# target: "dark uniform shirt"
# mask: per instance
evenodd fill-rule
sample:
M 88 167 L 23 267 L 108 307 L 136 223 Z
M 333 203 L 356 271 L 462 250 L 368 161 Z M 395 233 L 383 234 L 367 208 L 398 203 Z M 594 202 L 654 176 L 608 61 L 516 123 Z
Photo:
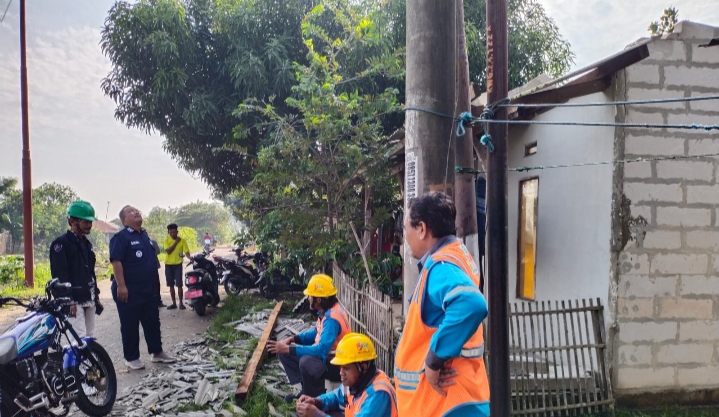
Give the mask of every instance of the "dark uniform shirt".
M 72 284 L 72 299 L 78 303 L 84 303 L 94 299 L 92 292 L 98 293 L 96 283 L 95 270 L 96 258 L 92 249 L 92 245 L 87 238 L 78 238 L 71 230 L 53 241 L 50 246 L 49 253 L 51 272 L 52 278 L 57 278 L 62 282 Z
M 113 236 L 109 244 L 110 256 L 110 261 L 120 261 L 122 265 L 124 274 L 124 280 L 130 296 L 149 296 L 155 293 L 155 284 L 157 272 L 157 259 L 154 248 L 147 234 L 144 230 L 138 232 L 128 226 Z M 117 283 L 113 283 L 114 288 Z

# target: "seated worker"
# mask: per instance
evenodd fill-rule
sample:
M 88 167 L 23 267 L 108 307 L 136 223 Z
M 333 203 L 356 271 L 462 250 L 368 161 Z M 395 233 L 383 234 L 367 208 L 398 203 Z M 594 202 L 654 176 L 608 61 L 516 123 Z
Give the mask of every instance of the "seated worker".
M 376 368 L 375 361 L 377 357 L 374 346 L 369 337 L 358 333 L 349 333 L 340 342 L 337 348 L 336 356 L 331 360 L 331 364 L 340 366 L 340 371 L 342 386 L 333 391 L 314 398 L 304 395 L 299 398 L 296 409 L 300 417 L 323 417 L 328 415 L 335 416 L 356 417 L 398 417 L 395 392 L 391 382 L 384 372 Z M 336 413 L 344 408 L 344 414 Z
M 314 398 L 325 392 L 325 379 L 340 382 L 339 368 L 327 362 L 334 356 L 335 350 L 342 337 L 351 332 L 349 321 L 347 314 L 339 304 L 336 296 L 337 292 L 331 277 L 322 274 L 312 276 L 304 293 L 308 297 L 311 309 L 317 311 L 318 317 L 317 323 L 315 328 L 281 341 L 268 341 L 268 351 L 277 354 L 292 385 L 301 384 L 301 394 L 307 395 Z M 285 400 L 290 403 L 301 395 L 288 395 Z

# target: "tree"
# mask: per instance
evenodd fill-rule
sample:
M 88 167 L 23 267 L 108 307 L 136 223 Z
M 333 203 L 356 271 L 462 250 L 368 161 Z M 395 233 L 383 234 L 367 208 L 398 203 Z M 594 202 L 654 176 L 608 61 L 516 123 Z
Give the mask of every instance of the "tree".
M 203 234 L 207 232 L 217 236 L 220 242 L 226 242 L 231 239 L 233 232 L 231 225 L 231 213 L 220 203 L 208 203 L 199 201 L 174 208 L 168 208 L 154 207 L 145 218 L 143 224 L 149 235 L 163 248 L 164 239 L 167 235 L 167 224 L 174 223 L 181 227 L 196 230 Z M 192 244 L 196 244 L 197 236 L 195 236 Z
M 32 200 L 33 200 L 33 229 L 34 240 L 36 245 L 42 245 L 43 252 L 47 252 L 47 245 L 58 236 L 64 233 L 68 230 L 67 209 L 72 202 L 80 199 L 71 187 L 53 183 L 45 183 L 33 190 Z
M 376 22 L 376 11 L 344 2 L 327 2 L 315 7 L 302 22 L 303 36 L 309 64 L 295 66 L 297 83 L 293 88 L 293 96 L 285 100 L 294 111 L 293 115 L 284 115 L 271 103 L 262 103 L 252 100 L 240 107 L 240 112 L 258 112 L 268 120 L 260 129 L 268 129 L 272 140 L 260 151 L 252 183 L 243 190 L 244 204 L 241 208 L 253 221 L 253 229 L 261 238 L 258 243 L 265 246 L 277 240 L 290 250 L 310 250 L 315 256 L 315 267 L 322 268 L 325 261 L 336 258 L 336 253 L 344 249 L 350 222 L 363 222 L 363 188 L 368 187 L 384 190 L 396 187 L 386 163 L 391 153 L 388 135 L 384 133 L 383 118 L 400 110 L 397 89 L 391 88 L 372 94 L 356 88 L 343 75 L 343 62 L 359 62 L 352 54 L 379 45 L 381 39 Z M 371 59 L 352 81 L 367 85 L 373 77 L 401 77 L 404 71 L 400 53 L 388 53 Z M 330 36 L 327 26 L 341 27 L 341 36 Z M 381 202 L 384 207 L 390 206 L 389 202 Z
M 45 183 L 33 190 L 33 236 L 35 245 L 38 246 L 36 253 L 40 256 L 47 254 L 47 245 L 56 237 L 65 232 L 68 228 L 66 211 L 68 206 L 78 198 L 77 194 L 69 187 L 54 183 Z M 7 230 L 11 234 L 13 241 L 13 252 L 19 250 L 23 237 L 23 225 L 22 192 L 13 186 L 7 186 L 4 193 L 0 194 L 0 230 Z
M 233 133 L 238 124 L 255 122 L 251 117 L 238 119 L 233 113 L 241 102 L 248 97 L 266 99 L 271 96 L 288 97 L 293 79 L 292 62 L 303 60 L 299 27 L 301 18 L 311 7 L 312 0 L 218 0 L 147 0 L 134 3 L 119 0 L 110 10 L 102 34 L 101 47 L 114 66 L 102 84 L 103 91 L 117 103 L 115 116 L 129 127 L 135 127 L 147 132 L 156 131 L 165 138 L 164 149 L 188 172 L 196 173 L 216 189 L 225 193 L 247 183 L 262 132 L 255 132 L 239 140 Z
M 12 239 L 12 246 L 9 250 L 14 253 L 20 246 L 23 234 L 22 207 L 22 196 L 21 191 L 17 189 L 17 178 L 0 178 L 0 232 L 7 231 L 10 235 Z
M 364 77 L 359 74 L 383 50 L 401 50 L 405 44 L 405 0 L 285 0 L 144 0 L 139 2 L 118 1 L 110 10 L 103 29 L 101 45 L 112 64 L 112 70 L 102 83 L 103 92 L 117 103 L 115 116 L 129 127 L 158 132 L 164 137 L 166 150 L 182 168 L 201 177 L 221 195 L 236 191 L 251 181 L 262 148 L 272 141 L 273 130 L 268 115 L 260 112 L 236 112 L 238 105 L 251 98 L 261 102 L 271 102 L 275 113 L 285 118 L 298 113 L 287 101 L 296 82 L 293 63 L 309 66 L 303 43 L 302 21 L 305 15 L 317 4 L 349 4 L 375 14 L 372 22 L 379 41 L 374 44 L 359 43 L 351 46 L 357 49 L 337 59 L 341 65 L 337 70 L 347 87 L 374 94 L 396 87 L 398 102 L 404 102 L 404 82 L 390 77 Z M 537 0 L 509 0 L 510 88 L 520 86 L 543 72 L 560 76 L 574 61 L 569 46 Z M 465 0 L 465 16 L 471 80 L 482 88 L 486 86 L 485 55 L 485 0 Z M 339 38 L 342 27 L 325 14 L 317 19 L 330 39 Z M 382 120 L 383 132 L 387 134 L 402 126 L 404 115 L 397 113 Z
M 207 232 L 218 237 L 219 242 L 226 242 L 230 240 L 233 233 L 231 225 L 231 214 L 221 203 L 196 202 L 187 204 L 178 208 L 175 213 L 175 223 L 195 229 L 200 234 Z
M 149 213 L 143 218 L 143 226 L 146 230 L 149 236 L 156 241 L 162 250 L 164 250 L 164 240 L 167 235 L 167 225 L 174 222 L 175 214 L 176 209 L 170 208 L 153 207 Z
M 665 34 L 670 34 L 674 32 L 674 27 L 678 22 L 678 11 L 674 6 L 664 10 L 663 14 L 658 21 L 651 22 L 648 28 L 652 36 L 662 36 Z

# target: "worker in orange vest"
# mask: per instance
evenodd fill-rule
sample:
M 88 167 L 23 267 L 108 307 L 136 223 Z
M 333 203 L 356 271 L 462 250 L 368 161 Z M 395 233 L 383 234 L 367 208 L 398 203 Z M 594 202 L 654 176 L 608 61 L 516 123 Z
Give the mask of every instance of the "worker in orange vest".
M 300 397 L 296 406 L 296 410 L 300 417 L 320 417 L 340 415 L 347 417 L 398 417 L 395 392 L 391 382 L 386 374 L 382 371 L 377 369 L 375 363 L 377 356 L 373 343 L 368 336 L 357 333 L 349 333 L 338 343 L 336 355 L 330 362 L 340 367 L 342 386 L 333 391 L 314 398 L 307 396 Z M 344 414 L 338 412 L 344 407 Z
M 396 386 L 399 417 L 431 416 L 442 417 L 489 416 L 489 385 L 483 359 L 484 347 L 482 323 L 488 313 L 487 304 L 479 289 L 479 275 L 477 266 L 466 248 L 455 236 L 456 207 L 448 196 L 439 192 L 432 192 L 410 200 L 404 223 L 406 241 L 414 258 L 419 260 L 420 276 L 412 294 L 403 332 L 396 352 L 394 377 Z M 451 381 L 445 381 L 447 372 L 455 375 Z
M 268 341 L 268 351 L 277 354 L 285 370 L 291 385 L 297 386 L 301 384 L 301 390 L 300 395 L 288 395 L 285 399 L 289 404 L 302 395 L 317 397 L 325 392 L 325 379 L 337 382 L 341 381 L 339 367 L 331 364 L 329 360 L 333 358 L 338 344 L 343 337 L 351 331 L 348 315 L 340 305 L 336 296 L 337 290 L 330 275 L 316 274 L 310 280 L 303 294 L 309 297 L 310 308 L 318 313 L 318 319 L 315 328 L 281 341 Z

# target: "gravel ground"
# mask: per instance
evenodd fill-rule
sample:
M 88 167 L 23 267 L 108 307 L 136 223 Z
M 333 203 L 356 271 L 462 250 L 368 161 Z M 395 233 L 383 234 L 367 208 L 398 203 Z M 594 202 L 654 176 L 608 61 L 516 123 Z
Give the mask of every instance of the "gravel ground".
M 140 341 L 141 359 L 146 365 L 145 369 L 137 371 L 130 370 L 125 366 L 122 349 L 119 320 L 116 306 L 111 296 L 109 280 L 103 280 L 98 285 L 101 291 L 100 298 L 105 308 L 102 315 L 97 318 L 95 335 L 98 341 L 108 352 L 114 363 L 118 380 L 118 391 L 138 383 L 152 370 L 158 368 L 165 368 L 169 365 L 151 363 L 145 342 L 142 330 L 140 330 Z M 189 339 L 194 339 L 202 335 L 210 325 L 215 309 L 208 307 L 205 317 L 199 317 L 189 308 L 185 310 L 168 310 L 163 307 L 160 311 L 160 316 L 163 346 L 170 354 L 173 350 L 174 345 Z M 0 312 L 0 329 L 5 329 L 18 317 L 26 312 L 20 308 L 3 308 Z M 169 289 L 165 284 L 163 265 L 160 271 L 161 283 L 161 294 L 165 304 L 171 304 Z M 222 256 L 232 256 L 230 248 L 217 248 L 216 253 Z M 220 289 L 220 295 L 224 298 L 224 290 Z

